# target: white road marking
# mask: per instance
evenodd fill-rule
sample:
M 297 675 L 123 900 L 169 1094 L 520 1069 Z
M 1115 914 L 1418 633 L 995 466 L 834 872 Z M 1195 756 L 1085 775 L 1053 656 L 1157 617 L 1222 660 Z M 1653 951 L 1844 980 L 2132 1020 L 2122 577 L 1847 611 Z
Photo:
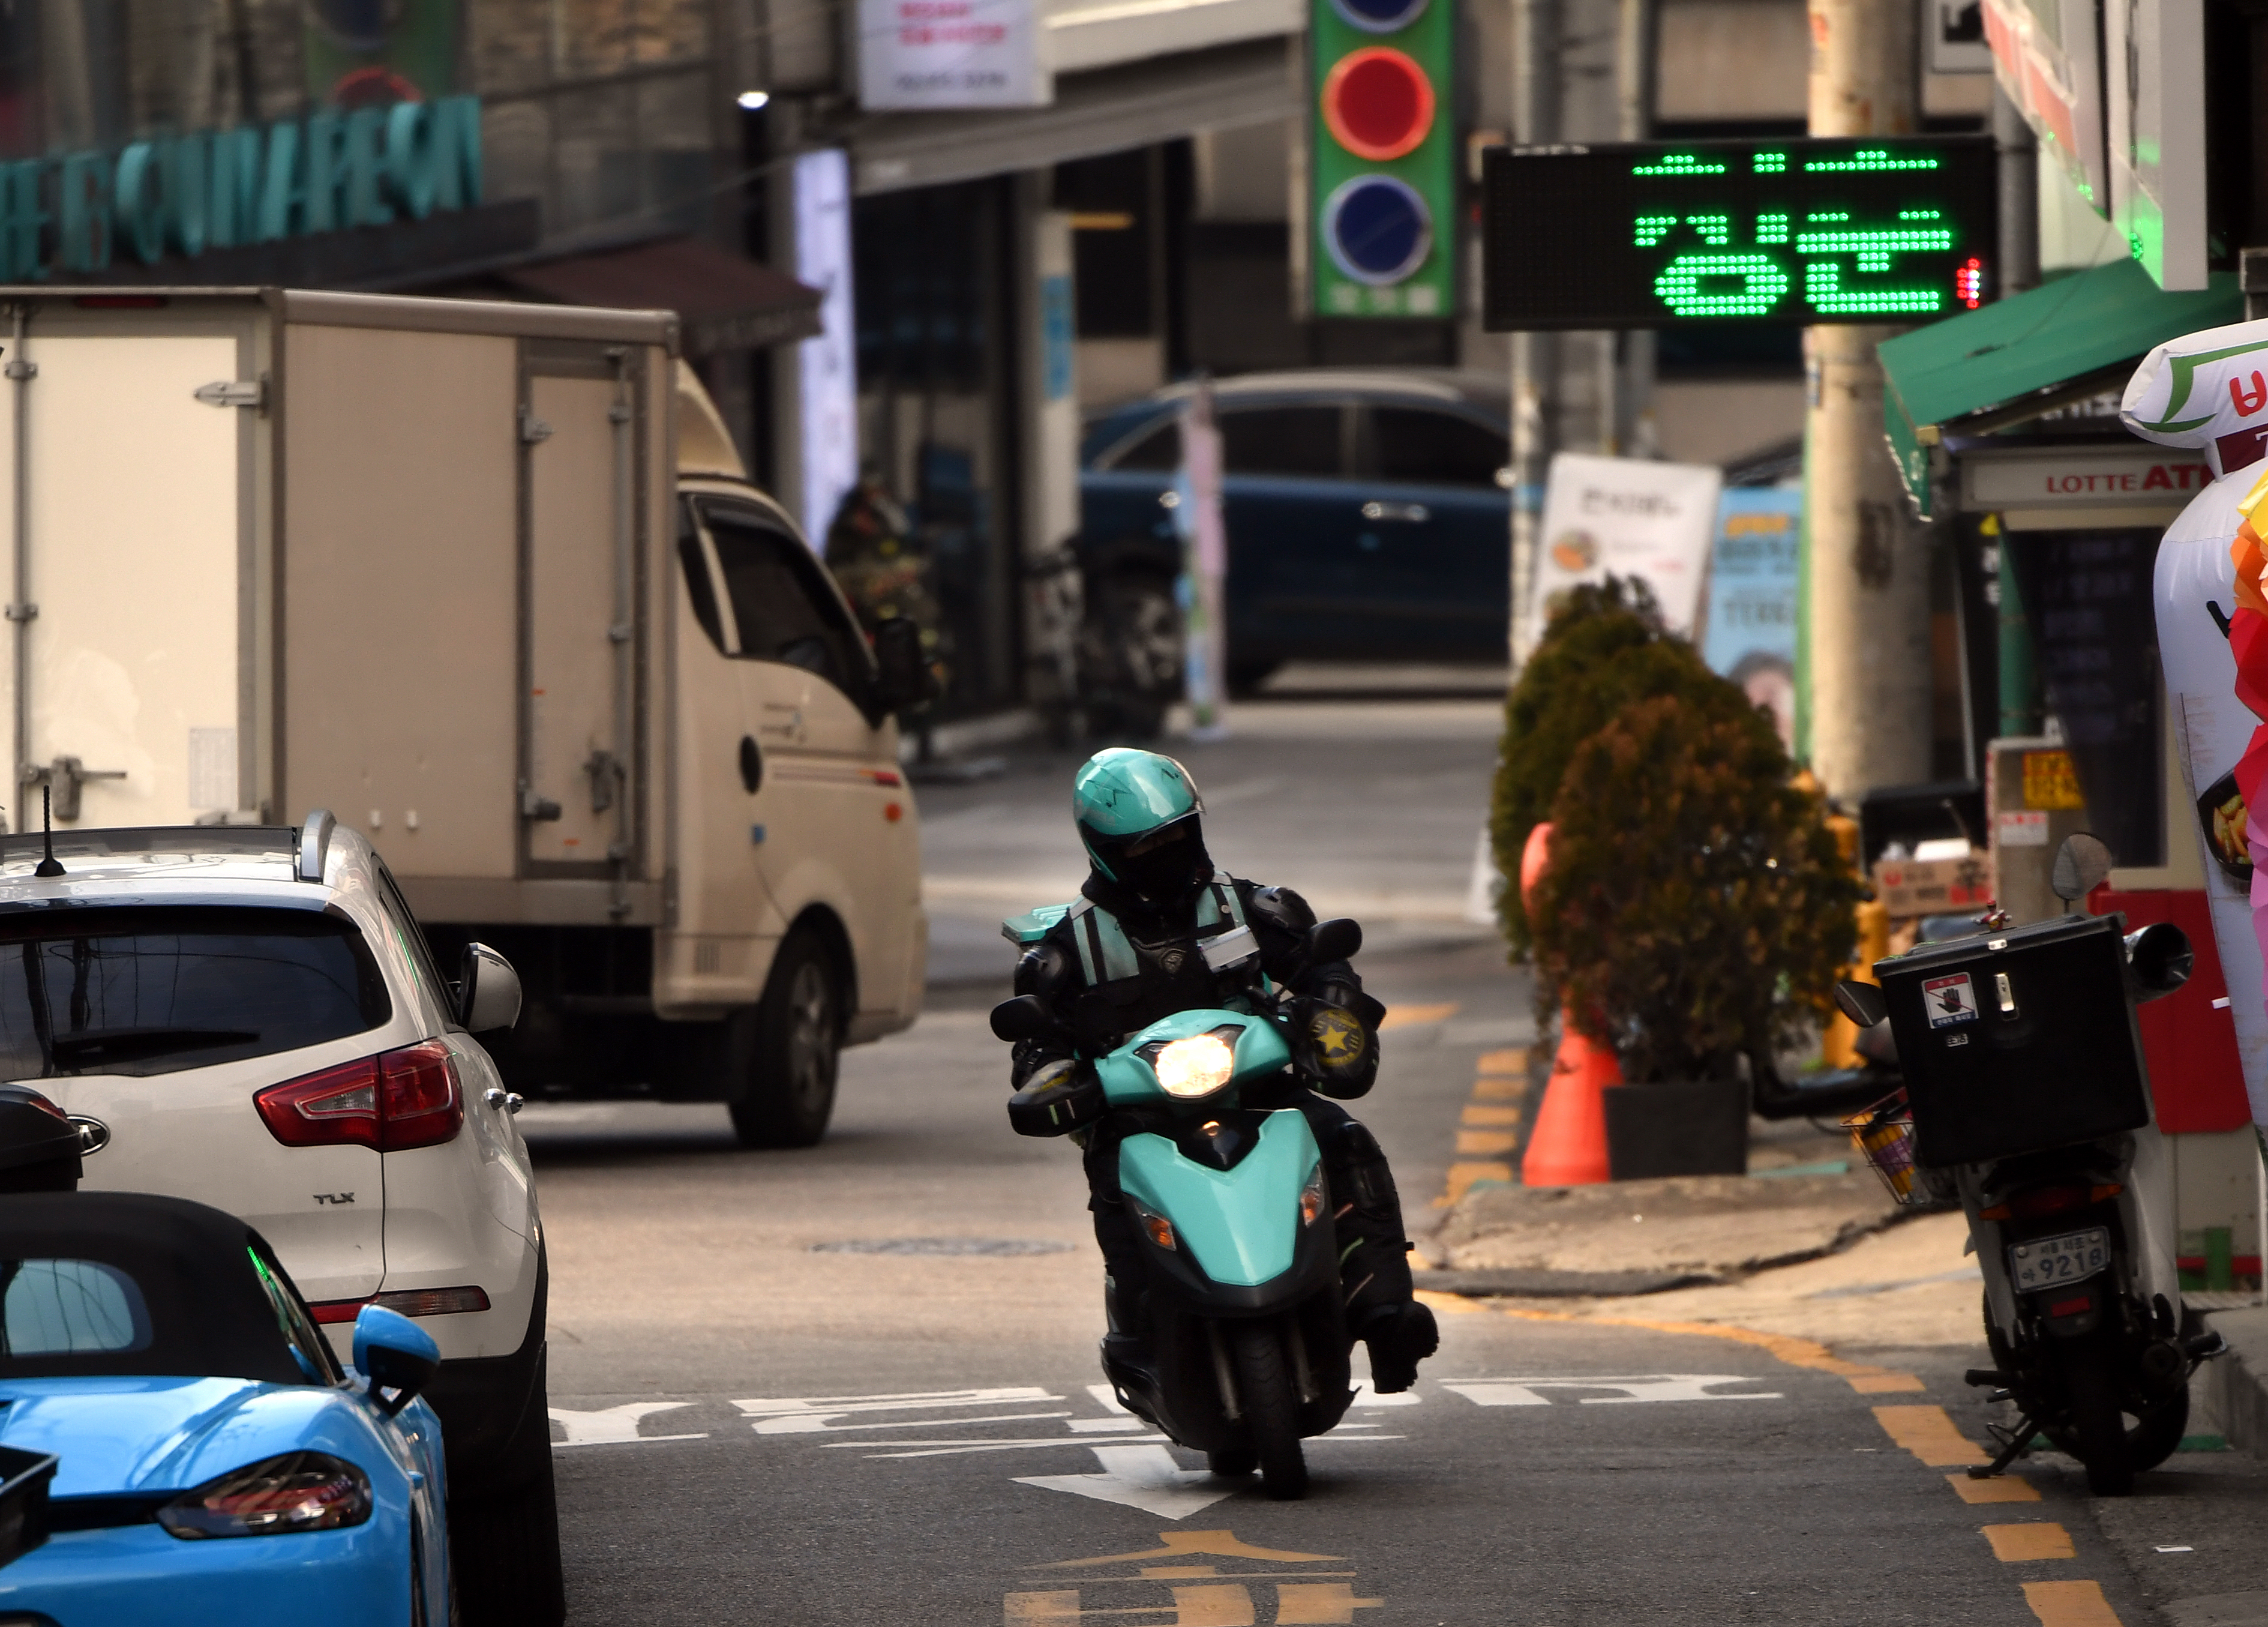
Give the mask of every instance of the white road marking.
M 1099 1418 L 1072 1418 L 1067 1426 L 1075 1433 L 1104 1433 L 1142 1430 L 1147 1427 L 1139 1419 L 1130 1416 Z
M 691 1405 L 681 1402 L 630 1403 L 604 1409 L 579 1411 L 555 1407 L 549 1408 L 549 1417 L 566 1431 L 565 1440 L 552 1443 L 556 1446 L 566 1446 L 707 1438 L 707 1432 L 652 1436 L 641 1434 L 637 1424 L 644 1416 Z
M 1078 1446 L 1085 1444 L 1075 1436 L 1025 1438 L 975 1442 L 960 1442 L 942 1440 L 914 1440 L 886 1444 L 907 1449 L 865 1453 L 872 1459 L 920 1458 L 1046 1447 Z M 887 1443 L 862 1442 L 858 1443 L 823 1443 L 826 1449 L 871 1447 Z M 1162 1443 L 1168 1438 L 1160 1433 L 1133 1438 L 1141 1441 Z M 1123 1441 L 1114 1441 L 1114 1447 Z
M 755 1432 L 762 1435 L 817 1432 L 828 1430 L 831 1419 L 856 1414 L 1062 1401 L 1065 1398 L 1037 1387 L 1005 1387 L 860 1396 L 739 1399 L 733 1403 L 749 1419 Z
M 1118 1401 L 1115 1388 L 1108 1383 L 1086 1385 L 1085 1389 L 1106 1412 L 1123 1416 L 1132 1416 L 1131 1413 Z
M 1091 1447 L 1101 1466 L 1101 1473 L 1015 1478 L 1015 1483 L 1134 1507 L 1173 1521 L 1188 1518 L 1241 1489 L 1240 1483 L 1216 1479 L 1207 1472 L 1182 1470 L 1163 1445 L 1115 1444 Z
M 1580 1397 L 1580 1404 L 1624 1404 L 1644 1402 L 1786 1399 L 1781 1393 L 1747 1393 L 1730 1394 L 1716 1393 L 1709 1387 L 1760 1381 L 1748 1375 L 1662 1374 L 1637 1377 L 1543 1377 L 1442 1381 L 1442 1387 L 1483 1407 L 1547 1406 L 1553 1404 L 1541 1391 L 1552 1388 L 1613 1389 L 1625 1392 L 1619 1395 Z
M 1419 1404 L 1422 1398 L 1414 1389 L 1387 1394 L 1377 1394 L 1366 1384 L 1358 1383 L 1355 1401 L 1351 1405 L 1357 1409 L 1378 1408 L 1410 1406 Z

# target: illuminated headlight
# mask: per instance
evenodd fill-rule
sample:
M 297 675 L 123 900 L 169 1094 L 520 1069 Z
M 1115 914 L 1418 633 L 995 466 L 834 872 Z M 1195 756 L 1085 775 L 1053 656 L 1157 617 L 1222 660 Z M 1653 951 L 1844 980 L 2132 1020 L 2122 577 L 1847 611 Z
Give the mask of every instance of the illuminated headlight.
M 333 1529 L 359 1525 L 372 1517 L 372 1499 L 368 1476 L 357 1466 L 324 1453 L 298 1451 L 255 1462 L 188 1490 L 157 1512 L 156 1521 L 173 1536 L 188 1540 L 288 1534 Z
M 1157 1054 L 1152 1066 L 1160 1088 L 1169 1096 L 1186 1099 L 1204 1097 L 1222 1088 L 1230 1081 L 1235 1069 L 1233 1047 L 1213 1034 L 1202 1034 L 1173 1041 Z
M 1307 1176 L 1300 1195 L 1300 1209 L 1302 1225 L 1311 1225 L 1323 1215 L 1326 1206 L 1325 1174 L 1319 1162 Z

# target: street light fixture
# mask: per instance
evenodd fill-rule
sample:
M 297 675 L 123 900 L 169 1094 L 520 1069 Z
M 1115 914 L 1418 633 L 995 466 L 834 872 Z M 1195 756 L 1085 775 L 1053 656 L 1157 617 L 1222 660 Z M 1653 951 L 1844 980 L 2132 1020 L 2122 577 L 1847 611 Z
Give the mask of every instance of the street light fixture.
M 770 99 L 768 92 L 753 89 L 742 92 L 736 99 L 736 105 L 745 111 L 759 111 L 767 106 Z

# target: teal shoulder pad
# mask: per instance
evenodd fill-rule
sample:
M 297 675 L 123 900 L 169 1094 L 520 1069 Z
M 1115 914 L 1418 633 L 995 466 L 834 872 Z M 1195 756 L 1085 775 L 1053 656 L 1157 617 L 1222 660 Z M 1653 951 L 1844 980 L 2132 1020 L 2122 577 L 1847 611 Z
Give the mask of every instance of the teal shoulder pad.
M 1069 905 L 1043 906 L 1025 914 L 1004 920 L 1001 926 L 1002 936 L 1011 943 L 1024 945 L 1036 944 L 1046 934 L 1064 919 L 1070 908 Z

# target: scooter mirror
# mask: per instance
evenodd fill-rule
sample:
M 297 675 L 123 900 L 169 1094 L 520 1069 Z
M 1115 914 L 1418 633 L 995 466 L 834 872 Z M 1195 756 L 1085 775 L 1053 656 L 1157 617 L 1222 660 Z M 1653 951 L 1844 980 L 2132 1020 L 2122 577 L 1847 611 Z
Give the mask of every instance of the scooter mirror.
M 1841 1012 L 1860 1029 L 1871 1029 L 1882 1022 L 1887 1015 L 1887 1003 L 1880 986 L 1853 980 L 1844 980 L 1837 984 L 1833 992 L 1836 1004 Z
M 2193 972 L 2194 951 L 2183 929 L 2170 922 L 2158 922 L 2125 936 L 2124 942 L 2130 975 L 2138 1002 L 2146 1002 L 2174 993 L 2184 985 Z
M 1359 951 L 1364 938 L 1359 922 L 1349 918 L 1334 918 L 1317 922 L 1307 932 L 1307 958 L 1310 965 L 1348 959 Z
M 2080 832 L 2066 838 L 2057 853 L 2051 870 L 2051 887 L 2058 897 L 2067 904 L 2079 902 L 2107 879 L 2113 865 L 2111 851 L 2095 836 Z
M 1024 995 L 1012 998 L 995 1007 L 990 1013 L 990 1024 L 996 1038 L 1005 1041 L 1012 1041 L 1038 1037 L 1050 1031 L 1056 1024 L 1044 1002 L 1037 995 Z

